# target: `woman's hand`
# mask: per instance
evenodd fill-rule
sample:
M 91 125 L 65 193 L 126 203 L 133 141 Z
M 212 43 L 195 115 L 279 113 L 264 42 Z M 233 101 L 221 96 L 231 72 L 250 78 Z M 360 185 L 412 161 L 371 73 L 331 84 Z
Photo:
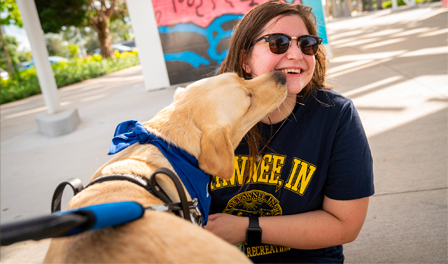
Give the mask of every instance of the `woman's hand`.
M 241 217 L 228 214 L 219 213 L 217 214 L 209 215 L 208 223 L 205 227 L 205 229 L 213 233 L 219 237 L 232 244 L 236 244 L 242 242 L 244 242 L 246 229 L 249 225 L 249 221 L 248 217 Z
M 348 243 L 356 239 L 363 225 L 367 212 L 369 197 L 355 200 L 342 201 L 331 199 L 325 196 L 323 204 L 323 210 L 318 210 L 300 214 L 279 216 L 259 217 L 259 223 L 262 230 L 262 243 L 277 245 L 293 248 L 310 250 L 323 248 Z M 249 223 L 248 217 L 242 217 L 226 214 L 215 214 L 209 216 L 209 222 L 204 228 L 232 244 L 244 242 L 245 238 L 246 229 Z

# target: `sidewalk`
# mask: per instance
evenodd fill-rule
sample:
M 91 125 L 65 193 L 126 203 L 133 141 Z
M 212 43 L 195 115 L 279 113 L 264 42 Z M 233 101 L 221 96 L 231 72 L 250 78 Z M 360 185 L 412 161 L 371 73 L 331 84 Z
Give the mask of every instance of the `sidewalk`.
M 365 224 L 357 240 L 345 246 L 346 263 L 448 263 L 447 246 L 447 161 L 448 81 L 447 10 L 436 7 L 426 6 L 392 13 L 388 10 L 371 13 L 354 18 L 330 22 L 328 28 L 332 50 L 334 55 L 329 72 L 333 80 L 335 89 L 353 100 L 359 112 L 366 130 L 373 155 L 376 193 L 371 199 Z
M 346 263 L 447 263 L 447 223 L 448 99 L 448 65 L 447 27 L 448 10 L 440 8 L 440 3 L 394 12 L 390 10 L 377 11 L 350 18 L 328 21 L 327 26 L 333 57 L 330 64 L 329 73 L 334 89 L 352 99 L 357 107 L 368 136 L 374 159 L 376 193 L 370 200 L 370 206 L 364 227 L 357 240 L 345 246 Z M 49 213 L 52 193 L 57 184 L 72 177 L 79 178 L 86 183 L 96 169 L 109 159 L 107 152 L 114 129 L 119 122 L 130 119 L 147 120 L 171 101 L 176 86 L 149 92 L 144 90 L 140 67 L 137 66 L 111 75 L 91 80 L 60 89 L 61 102 L 66 102 L 64 106 L 78 109 L 82 122 L 75 132 L 58 138 L 47 138 L 37 133 L 34 118 L 44 107 L 41 95 L 1 106 L 1 223 Z M 43 256 L 48 245 L 47 240 L 40 242 L 25 242 L 1 248 L 2 263 L 35 263 Z M 70 199 L 71 193 L 67 192 L 64 203 Z

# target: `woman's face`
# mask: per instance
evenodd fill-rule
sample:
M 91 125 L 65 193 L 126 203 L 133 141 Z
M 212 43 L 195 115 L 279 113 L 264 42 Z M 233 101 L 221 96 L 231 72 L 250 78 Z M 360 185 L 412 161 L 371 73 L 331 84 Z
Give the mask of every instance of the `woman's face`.
M 297 39 L 293 39 L 287 52 L 281 55 L 277 55 L 270 52 L 267 42 L 263 40 L 255 43 L 248 57 L 245 67 L 246 72 L 251 73 L 254 77 L 259 76 L 265 73 L 276 71 L 283 71 L 286 73 L 288 94 L 293 95 L 300 93 L 303 88 L 309 83 L 312 78 L 316 62 L 314 56 L 306 56 L 302 54 L 297 44 Z M 301 17 L 297 15 L 288 15 L 280 18 L 276 17 L 266 24 L 262 32 L 256 39 L 267 34 L 278 33 L 283 33 L 293 37 L 299 37 L 303 35 L 310 35 Z

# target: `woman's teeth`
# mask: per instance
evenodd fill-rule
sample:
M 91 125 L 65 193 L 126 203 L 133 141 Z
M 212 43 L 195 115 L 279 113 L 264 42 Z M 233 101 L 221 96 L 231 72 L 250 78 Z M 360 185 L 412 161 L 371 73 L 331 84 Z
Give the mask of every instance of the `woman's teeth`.
M 291 73 L 296 74 L 300 74 L 301 72 L 301 70 L 299 69 L 283 69 L 285 70 L 281 70 L 286 74 Z

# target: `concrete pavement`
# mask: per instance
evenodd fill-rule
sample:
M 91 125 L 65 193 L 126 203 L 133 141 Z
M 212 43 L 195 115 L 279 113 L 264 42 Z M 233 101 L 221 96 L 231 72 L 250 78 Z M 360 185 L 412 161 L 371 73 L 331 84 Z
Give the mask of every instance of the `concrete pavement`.
M 447 117 L 448 81 L 447 10 L 432 6 L 425 6 L 425 8 L 405 9 L 393 13 L 389 10 L 370 13 L 354 18 L 330 22 L 328 26 L 331 46 L 334 54 L 329 72 L 336 90 L 353 100 L 359 112 L 366 130 L 373 155 L 376 193 L 370 200 L 370 207 L 365 224 L 357 240 L 345 246 L 346 263 L 447 263 L 447 160 Z
M 447 263 L 447 223 L 448 97 L 448 80 L 447 9 L 442 9 L 438 3 L 409 9 L 375 11 L 350 18 L 328 21 L 327 28 L 333 55 L 329 70 L 330 82 L 336 90 L 353 100 L 359 112 L 368 136 L 374 159 L 376 194 L 371 198 L 369 210 L 364 227 L 357 240 L 345 246 L 346 263 Z M 78 109 L 82 122 L 75 132 L 58 138 L 47 138 L 37 133 L 33 118 L 44 106 L 41 95 L 1 106 L 1 223 L 49 213 L 52 193 L 58 183 L 72 177 L 80 178 L 85 184 L 97 168 L 110 158 L 106 155 L 115 126 L 121 121 L 130 119 L 147 120 L 163 107 L 171 102 L 175 87 L 148 92 L 144 90 L 140 67 L 137 66 L 114 74 L 62 88 L 59 92 L 65 107 L 74 107 Z M 35 242 L 30 241 L 0 248 L 3 263 L 37 263 L 45 253 L 49 241 Z M 72 196 L 67 192 L 65 202 Z

